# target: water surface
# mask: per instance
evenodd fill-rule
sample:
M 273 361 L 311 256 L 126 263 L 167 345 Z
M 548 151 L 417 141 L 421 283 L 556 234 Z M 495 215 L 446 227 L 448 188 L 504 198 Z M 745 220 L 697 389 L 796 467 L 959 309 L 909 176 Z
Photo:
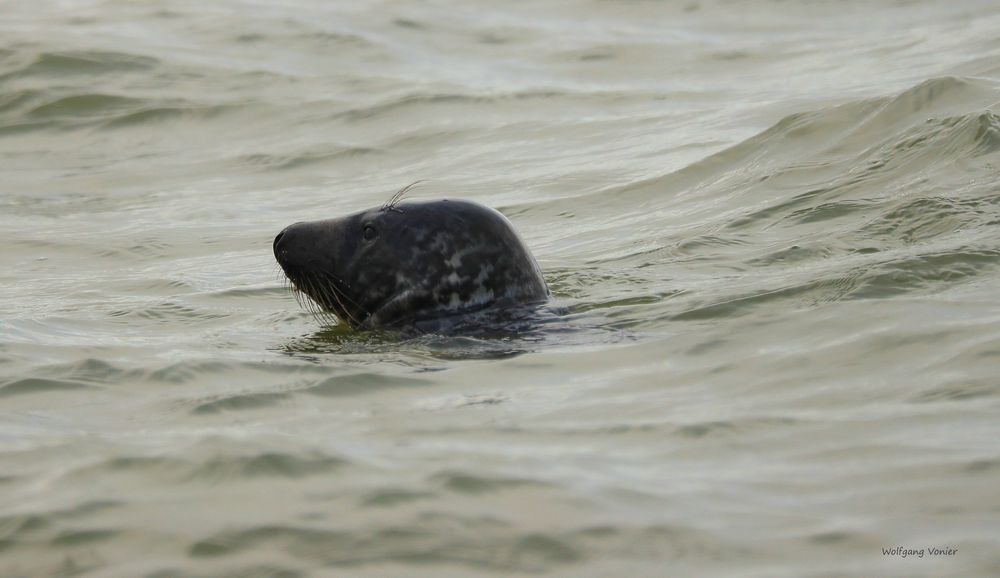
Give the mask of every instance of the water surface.
M 1000 574 L 1000 301 L 1000 9 L 992 2 L 538 2 L 513 4 L 420 2 L 88 2 L 7 3 L 0 21 L 0 563 L 2 576 L 172 577 L 451 576 L 991 576 Z M 560 328 L 515 337 L 399 339 L 323 326 L 294 303 L 271 256 L 271 238 L 291 222 L 341 215 L 381 204 L 398 188 L 422 178 L 412 198 L 463 197 L 501 209 L 532 248 L 566 317 Z M 953 555 L 883 553 L 895 549 L 957 548 Z

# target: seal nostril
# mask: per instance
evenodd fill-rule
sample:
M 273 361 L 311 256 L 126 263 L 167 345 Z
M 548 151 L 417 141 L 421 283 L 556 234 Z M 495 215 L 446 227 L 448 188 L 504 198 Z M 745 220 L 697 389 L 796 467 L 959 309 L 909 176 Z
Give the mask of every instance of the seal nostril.
M 273 251 L 275 256 L 279 261 L 279 263 L 283 263 L 287 258 L 290 251 L 295 252 L 296 246 L 300 244 L 302 228 L 303 223 L 299 222 L 286 227 L 278 233 L 273 242 Z

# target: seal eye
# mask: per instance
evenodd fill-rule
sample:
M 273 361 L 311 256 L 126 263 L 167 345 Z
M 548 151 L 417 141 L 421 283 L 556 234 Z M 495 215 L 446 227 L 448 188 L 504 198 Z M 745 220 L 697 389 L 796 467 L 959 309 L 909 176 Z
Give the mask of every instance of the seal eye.
M 377 236 L 377 232 L 375 228 L 370 225 L 365 225 L 363 233 L 364 239 L 369 241 L 375 239 Z

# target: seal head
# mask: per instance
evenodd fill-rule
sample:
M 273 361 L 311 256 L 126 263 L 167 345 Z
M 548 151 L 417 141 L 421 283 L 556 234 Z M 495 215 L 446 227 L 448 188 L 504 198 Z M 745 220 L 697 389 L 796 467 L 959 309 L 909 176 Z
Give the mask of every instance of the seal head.
M 276 236 L 273 245 L 275 257 L 295 289 L 305 294 L 321 308 L 356 329 L 399 328 L 427 321 L 495 308 L 546 302 L 549 292 L 536 262 L 505 217 L 493 209 L 465 200 L 439 200 L 423 202 L 396 202 L 340 218 L 292 224 Z

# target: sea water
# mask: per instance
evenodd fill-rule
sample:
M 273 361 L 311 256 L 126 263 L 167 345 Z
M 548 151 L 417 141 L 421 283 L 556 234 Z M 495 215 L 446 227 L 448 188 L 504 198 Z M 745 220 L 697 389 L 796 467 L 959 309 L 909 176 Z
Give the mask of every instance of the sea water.
M 0 577 L 626 576 L 839 577 L 1000 575 L 1000 40 L 997 2 L 562 1 L 514 2 L 324 2 L 75 0 L 0 4 Z M 411 199 L 468 198 L 506 213 L 538 260 L 564 318 L 550 329 L 503 336 L 400 339 L 324 324 L 296 305 L 270 252 L 273 235 L 292 222 L 338 216 L 381 204 L 400 188 L 422 178 Z

